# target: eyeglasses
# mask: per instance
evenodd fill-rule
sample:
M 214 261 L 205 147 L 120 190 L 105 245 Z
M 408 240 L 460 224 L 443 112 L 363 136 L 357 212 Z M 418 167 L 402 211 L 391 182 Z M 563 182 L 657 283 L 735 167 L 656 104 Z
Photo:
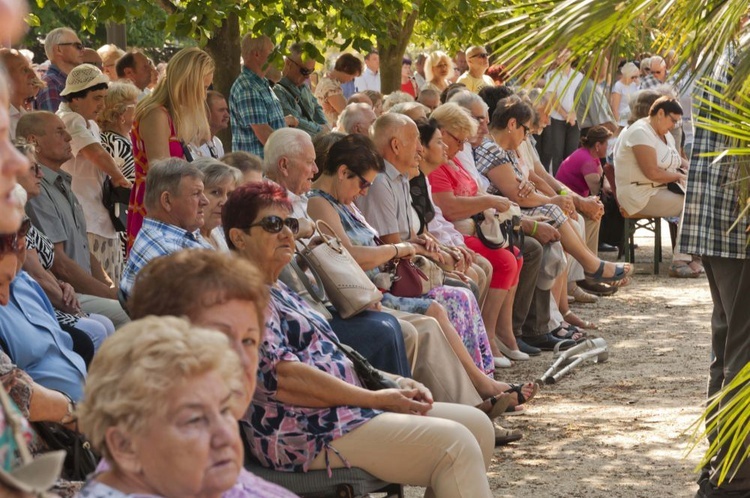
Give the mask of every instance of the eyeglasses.
M 444 130 L 447 135 L 448 135 L 457 142 L 460 147 L 461 147 L 469 141 L 466 139 L 461 140 L 450 132 L 446 130 Z
M 530 135 L 531 131 L 529 127 L 523 124 L 520 124 L 520 126 L 524 129 L 524 133 L 526 137 L 527 136 Z
M 667 115 L 672 121 L 674 126 L 677 127 L 681 126 L 682 124 L 682 117 L 676 118 L 674 118 L 671 114 L 667 114 Z
M 359 186 L 360 190 L 365 190 L 369 188 L 372 184 L 372 182 L 366 180 L 364 177 L 357 173 L 350 170 L 353 174 L 355 176 L 359 179 Z
M 269 233 L 274 234 L 281 232 L 284 226 L 288 227 L 292 232 L 293 234 L 297 234 L 299 230 L 299 220 L 293 217 L 285 218 L 286 219 L 273 215 L 262 218 L 259 222 L 251 224 L 244 229 L 249 229 L 256 226 L 260 226 L 264 230 Z
M 314 70 L 306 68 L 296 61 L 290 57 L 287 59 L 289 60 L 295 64 L 299 69 L 299 71 L 302 76 L 308 76 L 314 72 Z
M 25 245 L 25 239 L 29 229 L 30 229 L 31 223 L 29 218 L 25 218 L 22 222 L 20 228 L 16 233 L 0 235 L 0 254 L 15 253 L 13 254 L 20 252 Z M 20 245 L 24 243 L 24 246 Z
M 62 46 L 72 46 L 78 50 L 80 51 L 84 49 L 84 45 L 80 42 L 67 42 L 63 43 L 60 43 L 57 45 Z
M 487 59 L 489 56 L 489 54 L 485 52 L 486 53 L 481 53 L 475 54 L 469 57 L 470 58 L 481 57 L 479 58 Z

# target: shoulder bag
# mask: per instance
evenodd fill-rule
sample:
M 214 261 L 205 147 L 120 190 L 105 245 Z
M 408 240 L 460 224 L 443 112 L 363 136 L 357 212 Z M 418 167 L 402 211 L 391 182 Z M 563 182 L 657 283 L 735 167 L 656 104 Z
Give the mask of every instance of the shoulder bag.
M 331 227 L 322 220 L 317 220 L 315 229 L 323 242 L 314 247 L 299 239 L 298 255 L 319 275 L 328 298 L 336 309 L 342 318 L 348 318 L 355 315 L 381 300 L 383 296 L 359 265 L 344 247 L 339 239 L 324 232 L 323 227 L 331 234 L 335 233 Z
M 123 187 L 118 187 L 113 184 L 111 179 L 108 175 L 102 185 L 102 202 L 107 210 L 116 232 L 124 232 L 127 228 L 127 218 L 128 206 L 130 198 L 131 189 Z

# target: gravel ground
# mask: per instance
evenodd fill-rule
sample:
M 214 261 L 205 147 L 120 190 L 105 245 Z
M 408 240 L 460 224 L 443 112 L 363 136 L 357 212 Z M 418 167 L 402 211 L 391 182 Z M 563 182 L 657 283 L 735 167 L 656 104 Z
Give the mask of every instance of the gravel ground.
M 600 497 L 619 498 L 650 497 L 693 497 L 696 489 L 694 469 L 703 447 L 685 458 L 686 440 L 684 432 L 698 416 L 704 398 L 709 359 L 711 301 L 706 279 L 674 279 L 666 276 L 671 253 L 667 236 L 664 242 L 664 261 L 659 275 L 652 275 L 653 238 L 639 231 L 635 278 L 630 286 L 596 304 L 572 304 L 573 311 L 581 318 L 594 321 L 600 328 L 592 333 L 606 339 L 610 353 L 607 363 L 586 363 L 554 385 L 544 387 L 525 415 L 505 418 L 501 422 L 504 427 L 522 429 L 525 436 L 521 441 L 495 450 L 488 476 L 495 497 Z M 514 368 L 500 371 L 500 379 L 516 381 L 537 379 L 552 363 L 552 353 L 544 353 L 528 362 L 519 362 Z M 407 498 L 422 496 L 423 488 L 407 488 Z

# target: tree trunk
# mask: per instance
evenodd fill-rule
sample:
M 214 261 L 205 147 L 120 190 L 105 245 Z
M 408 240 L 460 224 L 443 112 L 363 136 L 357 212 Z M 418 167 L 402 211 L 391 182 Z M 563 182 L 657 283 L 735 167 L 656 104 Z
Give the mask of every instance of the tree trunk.
M 213 80 L 213 88 L 224 95 L 228 102 L 230 88 L 240 73 L 241 68 L 240 61 L 241 57 L 239 19 L 236 13 L 232 12 L 213 33 L 206 46 L 206 52 L 213 58 L 216 68 Z M 217 134 L 223 143 L 226 152 L 231 151 L 231 126 Z
M 378 50 L 380 57 L 380 62 L 381 92 L 385 95 L 401 89 L 401 70 L 403 57 L 407 46 L 414 29 L 414 26 L 418 16 L 418 10 L 416 9 L 407 15 L 403 23 L 393 22 L 390 27 L 390 37 L 386 40 L 378 40 Z

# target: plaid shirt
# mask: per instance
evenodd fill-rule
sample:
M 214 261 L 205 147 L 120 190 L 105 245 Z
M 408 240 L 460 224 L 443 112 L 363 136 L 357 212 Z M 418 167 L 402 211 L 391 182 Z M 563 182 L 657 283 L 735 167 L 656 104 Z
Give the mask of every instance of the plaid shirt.
M 267 124 L 274 130 L 285 127 L 284 113 L 278 98 L 269 86 L 269 82 L 244 66 L 242 71 L 231 87 L 229 102 L 232 132 L 232 151 L 243 150 L 257 155 L 262 158 L 264 144 L 260 141 L 250 125 Z
M 139 231 L 129 255 L 120 283 L 120 288 L 126 300 L 131 292 L 137 275 L 146 264 L 153 259 L 186 249 L 214 249 L 211 245 L 205 242 L 197 230 L 191 233 L 177 226 L 161 222 L 151 218 L 145 218 L 141 230 Z
M 482 143 L 473 149 L 476 168 L 480 174 L 489 179 L 488 175 L 490 171 L 496 167 L 506 165 L 513 167 L 514 174 L 518 175 L 517 170 L 513 163 L 518 161 L 514 153 L 512 154 L 501 149 L 492 139 L 485 137 Z M 487 193 L 495 195 L 504 195 L 495 185 L 491 183 L 487 188 Z
M 56 112 L 62 100 L 59 94 L 64 88 L 66 83 L 67 75 L 62 72 L 57 66 L 51 63 L 43 78 L 47 86 L 41 90 L 36 97 L 34 104 L 34 110 L 44 110 L 52 112 Z
M 280 101 L 284 115 L 291 115 L 295 117 L 299 120 L 298 128 L 313 136 L 320 132 L 323 126 L 328 124 L 326 117 L 321 106 L 308 87 L 304 84 L 298 87 L 284 76 L 279 83 L 274 86 L 273 91 Z
M 750 257 L 750 250 L 746 244 L 748 217 L 744 215 L 732 232 L 726 233 L 739 215 L 739 198 L 738 183 L 732 183 L 739 177 L 740 167 L 736 162 L 737 157 L 726 157 L 716 164 L 711 164 L 715 157 L 697 157 L 703 153 L 727 150 L 728 146 L 724 137 L 697 127 L 695 137 L 693 156 L 688 174 L 688 186 L 686 194 L 682 229 L 679 241 L 679 251 L 683 253 L 737 259 L 745 259 Z M 726 71 L 733 52 L 731 47 L 716 66 L 710 78 L 720 82 L 727 82 Z M 713 102 L 721 102 L 718 98 L 702 90 L 700 97 Z M 708 113 L 700 107 L 697 113 L 698 119 L 707 117 Z

